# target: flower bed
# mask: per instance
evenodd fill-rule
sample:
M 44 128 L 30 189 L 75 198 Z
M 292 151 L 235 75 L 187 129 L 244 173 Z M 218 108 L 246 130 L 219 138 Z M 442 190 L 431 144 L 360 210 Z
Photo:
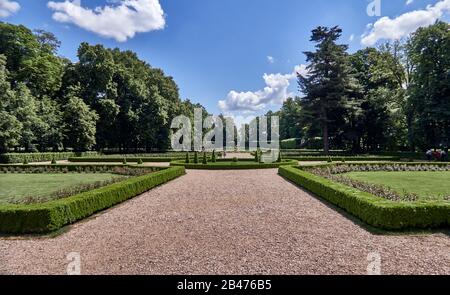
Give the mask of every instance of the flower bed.
M 280 167 L 279 172 L 280 175 L 297 184 L 335 205 L 345 210 L 370 225 L 389 230 L 418 229 L 428 228 L 447 227 L 450 225 L 450 202 L 442 201 L 396 201 L 383 198 L 357 188 L 324 177 L 313 173 L 315 169 L 341 169 L 338 171 L 348 171 L 343 164 L 333 164 L 331 165 L 318 165 L 306 167 L 291 167 L 287 166 Z M 382 169 L 376 168 L 378 164 L 370 164 L 366 163 L 362 165 L 354 164 L 350 165 L 360 169 Z M 413 169 L 414 164 L 408 163 L 396 163 L 396 169 Z M 447 169 L 447 164 L 443 164 L 441 169 Z M 418 166 L 423 166 L 423 164 L 418 164 Z
M 140 176 L 132 177 L 120 182 L 97 189 L 61 199 L 40 204 L 24 205 L 0 205 L 0 233 L 14 234 L 35 233 L 45 233 L 57 230 L 64 226 L 75 222 L 103 210 L 125 201 L 182 175 L 185 173 L 183 167 L 173 167 L 169 168 L 149 168 L 154 173 L 150 173 Z M 66 166 L 73 170 L 75 166 Z

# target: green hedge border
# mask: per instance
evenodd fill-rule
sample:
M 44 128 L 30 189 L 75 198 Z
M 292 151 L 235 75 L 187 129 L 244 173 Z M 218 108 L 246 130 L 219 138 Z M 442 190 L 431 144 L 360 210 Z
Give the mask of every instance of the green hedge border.
M 185 169 L 182 167 L 172 167 L 170 168 L 163 168 L 159 171 L 138 177 L 134 177 L 102 188 L 80 194 L 70 197 L 41 204 L 27 205 L 0 205 L 0 232 L 4 234 L 16 234 L 49 233 L 80 220 L 132 198 L 158 186 L 185 174 Z
M 176 160 L 180 160 L 185 157 L 71 157 L 67 160 L 70 162 L 77 163 L 122 163 L 125 158 L 127 162 L 133 163 L 137 163 L 140 159 L 145 163 L 150 163 L 154 162 L 157 163 L 166 162 L 170 162 Z
M 379 228 L 387 230 L 426 229 L 433 228 L 448 227 L 450 224 L 450 204 L 437 201 L 417 202 L 395 202 L 383 199 L 373 195 L 324 178 L 304 171 L 301 167 L 283 166 L 279 168 L 279 175 L 302 187 L 353 215 L 369 225 Z
M 49 162 L 54 159 L 58 161 L 59 160 L 66 160 L 71 157 L 90 156 L 94 156 L 99 154 L 96 152 L 86 152 L 82 153 L 68 152 L 56 152 L 52 153 L 12 153 L 0 154 L 0 164 L 6 164 L 23 163 L 25 160 L 29 162 Z
M 197 164 L 191 163 L 185 163 L 185 160 L 175 161 L 171 161 L 171 166 L 181 166 L 187 169 L 202 170 L 243 170 L 266 169 L 271 169 L 278 168 L 285 165 L 298 165 L 298 161 L 294 160 L 285 160 L 281 163 L 276 162 L 274 163 L 257 163 L 251 159 L 239 159 L 238 162 L 233 162 L 232 159 L 221 159 L 216 162 L 209 162 L 206 165 L 201 163 Z
M 374 161 L 399 161 L 402 159 L 398 157 L 380 156 L 331 156 L 332 161 L 337 162 L 342 162 L 342 160 L 359 162 L 359 161 L 363 162 Z M 285 155 L 290 159 L 294 159 L 300 161 L 328 161 L 330 157 L 322 156 L 297 156 Z

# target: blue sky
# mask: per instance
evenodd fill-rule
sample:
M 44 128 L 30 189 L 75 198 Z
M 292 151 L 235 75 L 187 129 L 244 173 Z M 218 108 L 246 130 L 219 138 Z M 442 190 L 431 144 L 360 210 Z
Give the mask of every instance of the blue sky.
M 295 67 L 305 63 L 303 51 L 311 49 L 310 31 L 318 25 L 329 26 L 339 25 L 344 31 L 341 43 L 348 43 L 352 52 L 378 41 L 398 38 L 419 26 L 426 25 L 438 18 L 447 20 L 450 9 L 450 0 L 414 0 L 407 5 L 407 0 L 381 0 L 381 16 L 369 16 L 366 11 L 371 0 L 317 0 L 313 1 L 299 0 L 144 0 L 125 0 L 144 5 L 150 4 L 160 6 L 156 11 L 131 20 L 111 18 L 102 25 L 95 16 L 91 19 L 84 17 L 77 19 L 68 6 L 56 8 L 58 4 L 68 4 L 69 1 L 57 0 L 50 8 L 47 0 L 0 0 L 0 16 L 2 21 L 25 25 L 31 28 L 40 28 L 53 32 L 63 42 L 59 54 L 75 61 L 77 46 L 84 41 L 132 50 L 154 67 L 160 67 L 169 75 L 174 77 L 180 88 L 181 96 L 202 104 L 215 115 L 221 112 L 245 116 L 264 112 L 269 109 L 279 109 L 279 103 L 289 95 L 298 94 L 296 82 L 292 75 Z M 96 7 L 108 6 L 113 9 L 124 4 L 124 0 L 87 0 L 73 3 L 85 12 Z M 360 36 L 372 33 L 363 46 Z M 58 11 L 63 17 L 51 17 Z M 377 30 L 367 25 L 376 23 Z M 116 35 L 123 29 L 125 36 Z M 16 7 L 4 6 L 16 2 Z M 134 34 L 134 30 L 147 31 Z M 131 11 L 139 10 L 136 5 Z M 434 5 L 427 9 L 428 4 Z

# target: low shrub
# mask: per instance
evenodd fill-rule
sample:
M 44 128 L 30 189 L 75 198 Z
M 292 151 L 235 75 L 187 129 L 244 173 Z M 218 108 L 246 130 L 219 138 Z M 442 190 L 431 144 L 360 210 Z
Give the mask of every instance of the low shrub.
M 335 182 L 314 174 L 304 171 L 302 167 L 283 166 L 278 169 L 280 175 L 346 211 L 372 226 L 388 230 L 421 229 L 443 227 L 450 225 L 450 204 L 438 201 L 422 202 L 396 202 L 383 199 L 371 194 L 340 183 Z
M 198 152 L 195 152 L 194 157 L 194 163 L 197 164 L 199 163 L 199 157 Z
M 217 162 L 216 154 L 215 150 L 213 150 L 211 162 L 212 161 L 213 163 Z
M 187 169 L 217 170 L 239 170 L 262 169 L 277 168 L 283 165 L 298 165 L 298 162 L 294 160 L 284 160 L 280 163 L 277 162 L 273 163 L 256 163 L 251 159 L 238 159 L 237 163 L 234 160 L 226 159 L 219 159 L 216 163 L 201 164 L 197 164 L 193 163 L 187 164 L 183 161 L 175 161 L 171 162 L 171 166 L 183 166 Z
M 173 168 L 163 169 L 157 172 L 138 177 L 134 177 L 99 189 L 83 193 L 70 197 L 41 204 L 25 205 L 0 205 L 0 232 L 7 234 L 44 233 L 55 231 L 66 225 L 70 224 L 87 217 L 95 213 L 111 207 L 143 193 L 157 186 L 167 182 L 184 174 L 184 167 L 171 167 Z
M 186 153 L 186 156 L 185 163 L 189 164 L 190 162 L 190 158 L 189 153 Z
M 206 153 L 203 153 L 203 157 L 202 162 L 203 165 L 207 165 L 208 164 L 208 160 L 207 155 Z

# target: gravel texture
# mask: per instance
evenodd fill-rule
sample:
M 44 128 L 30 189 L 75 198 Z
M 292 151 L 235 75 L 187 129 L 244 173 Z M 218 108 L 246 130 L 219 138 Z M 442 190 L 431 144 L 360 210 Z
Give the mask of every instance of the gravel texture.
M 68 262 L 67 255 L 71 252 L 80 252 L 82 274 L 367 274 L 369 252 L 378 252 L 381 257 L 381 274 L 450 274 L 450 239 L 448 232 L 416 234 L 376 235 L 370 232 L 336 210 L 278 176 L 276 170 L 236 171 L 192 171 L 186 175 L 127 202 L 68 228 L 66 232 L 56 237 L 44 237 L 0 238 L 0 273 L 13 274 L 65 274 Z

